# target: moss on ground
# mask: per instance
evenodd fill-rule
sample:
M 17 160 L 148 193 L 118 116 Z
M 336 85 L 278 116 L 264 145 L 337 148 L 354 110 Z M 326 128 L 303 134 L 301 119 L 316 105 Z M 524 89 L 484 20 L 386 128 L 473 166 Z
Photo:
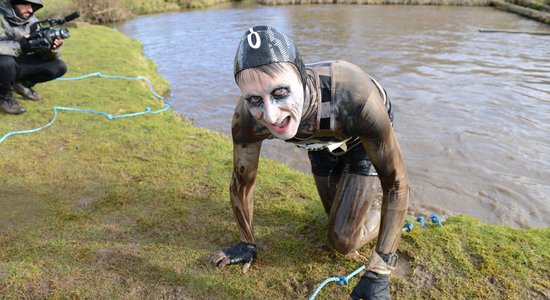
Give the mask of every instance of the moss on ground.
M 238 241 L 238 232 L 229 206 L 228 191 L 232 161 L 231 140 L 222 134 L 194 127 L 171 110 L 160 114 L 113 120 L 97 115 L 61 111 L 53 126 L 35 134 L 12 136 L 0 145 L 0 299 L 296 299 L 309 297 L 317 285 L 328 277 L 348 274 L 361 265 L 354 258 L 338 255 L 326 245 L 326 218 L 311 178 L 274 161 L 262 159 L 255 197 L 255 223 L 260 252 L 258 261 L 244 277 L 238 268 L 216 269 L 207 262 L 211 252 Z M 400 268 L 392 278 L 392 295 L 397 299 L 544 299 L 550 297 L 550 228 L 520 229 L 485 224 L 464 215 L 447 219 L 442 228 L 431 225 L 402 235 Z M 162 108 L 163 103 L 150 94 L 144 82 L 93 78 L 75 82 L 55 81 L 38 85 L 36 89 L 47 97 L 43 102 L 22 102 L 29 111 L 21 116 L 0 115 L 0 137 L 11 131 L 40 127 L 52 119 L 52 106 L 78 107 L 117 114 Z M 71 30 L 72 37 L 66 40 L 63 55 L 70 68 L 67 78 L 100 71 L 105 74 L 149 77 L 159 93 L 168 93 L 168 83 L 156 73 L 156 66 L 143 56 L 140 43 L 106 27 L 91 26 Z M 346 299 L 357 277 L 348 286 L 326 285 L 317 299 Z M 369 256 L 370 244 L 361 251 L 362 256 Z

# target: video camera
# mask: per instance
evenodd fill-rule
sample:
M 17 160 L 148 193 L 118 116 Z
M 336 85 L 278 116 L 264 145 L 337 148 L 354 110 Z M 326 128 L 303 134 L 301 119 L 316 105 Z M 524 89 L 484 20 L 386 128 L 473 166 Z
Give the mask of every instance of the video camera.
M 80 16 L 80 12 L 75 12 L 63 18 L 52 18 L 37 22 L 31 25 L 30 30 L 30 35 L 28 39 L 31 49 L 37 49 L 50 47 L 55 39 L 65 39 L 71 36 L 70 35 L 68 29 L 64 28 L 55 29 L 51 26 L 62 25 L 75 19 Z

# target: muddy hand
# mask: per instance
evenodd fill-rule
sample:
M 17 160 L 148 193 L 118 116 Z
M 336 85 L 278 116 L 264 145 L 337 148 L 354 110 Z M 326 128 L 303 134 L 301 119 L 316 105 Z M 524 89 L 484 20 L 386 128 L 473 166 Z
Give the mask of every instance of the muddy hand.
M 256 257 L 257 253 L 257 249 L 256 245 L 243 242 L 241 242 L 232 246 L 216 252 L 212 255 L 210 259 L 212 263 L 221 268 L 223 268 L 227 265 L 236 264 L 243 264 L 242 271 L 246 273 L 250 267 Z

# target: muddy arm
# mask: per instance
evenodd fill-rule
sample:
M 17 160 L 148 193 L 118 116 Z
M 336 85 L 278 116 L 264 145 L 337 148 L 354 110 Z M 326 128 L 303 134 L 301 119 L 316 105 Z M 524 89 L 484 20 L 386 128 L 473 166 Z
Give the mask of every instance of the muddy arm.
M 252 199 L 257 173 L 259 155 L 262 141 L 246 144 L 234 144 L 234 163 L 233 174 L 230 187 L 230 196 L 232 208 L 236 219 L 240 234 L 241 241 L 253 244 L 256 243 L 254 235 L 253 224 L 253 199 Z
M 381 223 L 376 250 L 380 253 L 390 253 L 396 251 L 399 241 L 407 211 L 409 195 L 409 185 L 405 166 L 400 148 L 386 111 L 386 109 L 380 100 L 376 95 L 371 94 L 362 113 L 366 123 L 363 128 L 362 142 L 366 149 L 368 154 L 378 173 L 381 183 L 383 191 Z

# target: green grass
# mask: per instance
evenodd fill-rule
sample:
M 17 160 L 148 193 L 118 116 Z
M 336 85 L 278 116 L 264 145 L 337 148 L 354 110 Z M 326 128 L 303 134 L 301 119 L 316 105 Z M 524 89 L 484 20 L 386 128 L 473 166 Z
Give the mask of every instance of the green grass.
M 81 17 L 75 21 L 83 21 L 103 24 L 123 21 L 137 15 L 177 11 L 187 9 L 200 9 L 230 2 L 233 0 L 44 0 L 44 7 L 36 15 L 41 19 L 56 17 L 56 18 L 63 17 L 75 11 L 80 11 Z
M 326 219 L 311 178 L 274 161 L 262 159 L 255 196 L 255 225 L 260 253 L 256 263 L 244 277 L 237 266 L 219 270 L 209 264 L 208 258 L 211 253 L 238 241 L 238 231 L 230 209 L 228 190 L 232 166 L 231 138 L 218 133 L 194 127 L 171 110 L 160 114 L 113 120 L 97 115 L 62 111 L 54 125 L 38 133 L 9 137 L 0 147 L 0 299 L 301 299 L 309 297 L 317 285 L 329 277 L 348 274 L 361 265 L 354 259 L 336 254 L 326 245 Z M 550 228 L 524 230 L 484 224 L 463 215 L 446 220 L 443 227 L 430 226 L 402 234 L 400 269 L 392 278 L 392 294 L 395 299 L 542 299 L 550 295 Z M 36 89 L 47 97 L 43 102 L 22 102 L 29 112 L 19 116 L 0 114 L 0 134 L 42 126 L 51 119 L 53 105 L 97 110 L 117 114 L 162 108 L 162 102 L 152 96 L 144 82 L 92 78 L 76 82 L 56 81 L 38 85 Z M 62 56 L 70 66 L 67 78 L 100 71 L 105 74 L 149 77 L 160 94 L 168 91 L 168 83 L 156 73 L 156 66 L 144 57 L 140 43 L 106 27 L 90 26 L 71 30 L 72 37 L 66 40 Z M 346 299 L 357 280 L 356 276 L 348 286 L 326 285 L 317 299 Z M 363 256 L 369 256 L 370 244 L 360 251 Z

